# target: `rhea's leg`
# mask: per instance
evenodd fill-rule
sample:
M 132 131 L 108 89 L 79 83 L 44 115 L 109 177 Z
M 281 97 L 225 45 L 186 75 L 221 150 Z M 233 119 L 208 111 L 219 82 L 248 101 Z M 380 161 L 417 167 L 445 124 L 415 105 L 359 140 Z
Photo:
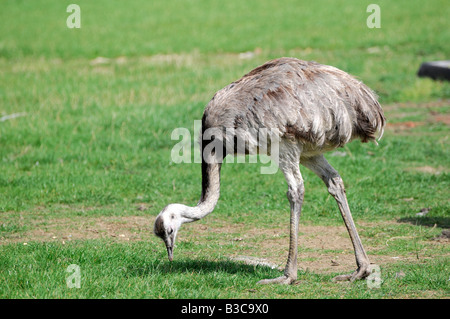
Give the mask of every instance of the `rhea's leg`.
M 284 162 L 280 161 L 280 168 L 283 172 L 287 181 L 289 189 L 288 188 L 287 196 L 290 203 L 290 237 L 288 258 L 284 272 L 284 276 L 273 279 L 266 279 L 258 282 L 260 284 L 270 284 L 274 283 L 283 284 L 291 284 L 297 280 L 297 270 L 298 236 L 299 222 L 304 195 L 305 190 L 303 180 L 299 168 L 298 158 L 295 162 Z
M 370 263 L 367 255 L 364 249 L 355 226 L 349 207 L 346 196 L 343 181 L 338 173 L 327 161 L 322 155 L 311 158 L 303 159 L 302 160 L 301 164 L 310 169 L 320 177 L 325 183 L 330 194 L 335 198 L 352 242 L 354 248 L 357 266 L 357 270 L 353 273 L 349 275 L 342 275 L 334 278 L 336 281 L 361 279 L 370 275 Z

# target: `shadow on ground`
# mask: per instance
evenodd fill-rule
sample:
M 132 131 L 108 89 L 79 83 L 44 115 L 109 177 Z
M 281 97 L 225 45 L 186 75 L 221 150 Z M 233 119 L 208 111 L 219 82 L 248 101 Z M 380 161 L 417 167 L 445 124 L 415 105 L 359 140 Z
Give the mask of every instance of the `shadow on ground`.
M 280 274 L 279 270 L 274 270 L 269 267 L 248 265 L 240 262 L 228 261 L 225 260 L 221 261 L 195 260 L 187 259 L 169 262 L 161 262 L 157 264 L 150 264 L 142 266 L 132 266 L 127 267 L 127 272 L 128 276 L 145 276 L 154 273 L 186 273 L 195 274 L 214 273 L 221 272 L 231 274 L 245 274 L 246 276 L 253 275 L 256 277 L 260 277 L 261 275 L 268 276 L 279 276 Z
M 420 226 L 435 227 L 433 226 L 444 228 L 450 228 L 450 218 L 448 217 L 429 217 L 423 216 L 425 217 L 407 217 L 398 219 L 397 222 L 402 223 L 409 223 L 415 225 Z

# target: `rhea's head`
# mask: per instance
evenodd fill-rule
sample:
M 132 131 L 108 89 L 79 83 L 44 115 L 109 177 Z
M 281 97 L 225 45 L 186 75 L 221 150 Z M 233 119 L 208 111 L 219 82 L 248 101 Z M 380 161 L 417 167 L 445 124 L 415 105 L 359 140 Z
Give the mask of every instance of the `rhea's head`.
M 154 226 L 154 231 L 155 235 L 161 238 L 166 245 L 169 261 L 173 261 L 173 253 L 176 237 L 178 230 L 183 222 L 182 221 L 181 213 L 185 210 L 186 206 L 179 204 L 170 204 L 163 209 L 156 218 Z

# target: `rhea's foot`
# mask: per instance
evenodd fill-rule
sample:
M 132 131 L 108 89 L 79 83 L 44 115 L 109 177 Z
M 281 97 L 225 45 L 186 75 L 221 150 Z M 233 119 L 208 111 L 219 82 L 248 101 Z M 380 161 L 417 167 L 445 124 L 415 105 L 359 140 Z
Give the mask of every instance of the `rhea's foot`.
M 340 281 L 352 281 L 364 279 L 370 275 L 374 266 L 376 266 L 377 265 L 364 264 L 359 267 L 356 271 L 351 274 L 345 275 L 340 275 L 333 278 L 333 282 Z
M 293 284 L 296 280 L 296 278 L 289 277 L 285 275 L 282 276 L 277 278 L 271 279 L 265 279 L 261 280 L 256 284 L 282 284 L 286 285 Z

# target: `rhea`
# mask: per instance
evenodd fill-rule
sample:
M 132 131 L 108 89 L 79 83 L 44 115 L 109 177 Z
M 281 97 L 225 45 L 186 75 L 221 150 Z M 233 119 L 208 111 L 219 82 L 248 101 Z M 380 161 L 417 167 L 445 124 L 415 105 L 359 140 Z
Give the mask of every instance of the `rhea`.
M 355 226 L 349 207 L 342 178 L 336 170 L 328 163 L 323 154 L 328 151 L 341 147 L 354 139 L 359 139 L 363 142 L 375 141 L 382 136 L 385 124 L 384 113 L 377 99 L 377 95 L 363 83 L 347 73 L 334 67 L 310 61 L 304 61 L 294 58 L 279 58 L 265 63 L 217 92 L 207 105 L 202 118 L 202 131 L 200 137 L 202 156 L 202 190 L 200 199 L 197 205 L 192 207 L 180 204 L 170 204 L 161 211 L 155 220 L 154 233 L 162 239 L 166 246 L 169 260 L 173 261 L 173 250 L 178 231 L 182 224 L 199 220 L 212 212 L 218 202 L 220 191 L 220 172 L 223 158 L 229 154 L 252 154 L 265 150 L 276 138 L 278 142 L 278 153 L 269 155 L 277 157 L 278 166 L 284 175 L 288 186 L 287 197 L 290 204 L 290 235 L 288 257 L 283 276 L 273 279 L 265 279 L 258 282 L 262 284 L 274 283 L 291 284 L 297 280 L 297 263 L 299 222 L 305 191 L 304 183 L 300 170 L 300 164 L 312 171 L 322 179 L 331 195 L 335 198 L 354 248 L 357 269 L 352 274 L 336 276 L 335 280 L 351 280 L 362 279 L 370 275 L 370 263 Z M 262 129 L 269 129 L 275 133 L 275 138 L 258 139 L 257 132 Z M 226 148 L 227 143 L 241 139 L 247 141 L 244 148 Z M 204 134 L 207 130 L 215 128 L 215 134 Z M 216 147 L 207 147 L 214 142 Z M 223 150 L 216 146 L 222 144 Z

